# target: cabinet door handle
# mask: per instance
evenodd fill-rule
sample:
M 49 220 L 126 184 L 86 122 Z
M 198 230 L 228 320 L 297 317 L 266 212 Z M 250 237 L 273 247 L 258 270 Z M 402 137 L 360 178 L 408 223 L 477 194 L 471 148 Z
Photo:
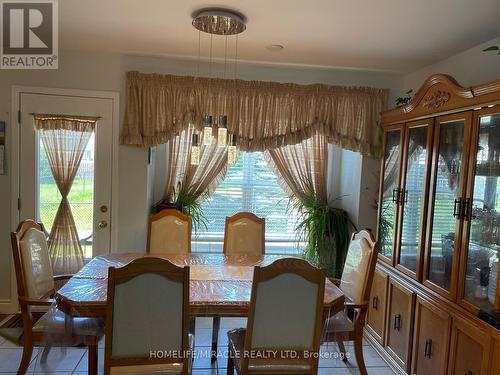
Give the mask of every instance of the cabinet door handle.
M 430 359 L 431 358 L 432 346 L 432 339 L 430 339 L 426 341 L 425 346 L 425 350 L 424 355 L 425 357 Z
M 374 310 L 378 310 L 379 301 L 378 296 L 374 296 L 372 300 L 372 307 Z
M 473 375 L 472 371 L 470 370 L 469 370 L 464 374 L 467 375 Z
M 394 320 L 394 329 L 398 331 L 400 331 L 401 327 L 401 314 L 396 314 Z
M 469 220 L 469 211 L 470 199 L 468 198 L 462 200 L 461 209 L 461 217 L 466 220 Z
M 397 203 L 395 204 L 399 204 L 399 199 L 400 193 L 398 188 L 394 188 L 396 189 L 393 189 L 392 194 L 392 202 Z
M 460 219 L 461 215 L 462 203 L 462 199 L 460 198 L 456 199 L 455 198 L 454 205 L 453 217 L 459 219 Z

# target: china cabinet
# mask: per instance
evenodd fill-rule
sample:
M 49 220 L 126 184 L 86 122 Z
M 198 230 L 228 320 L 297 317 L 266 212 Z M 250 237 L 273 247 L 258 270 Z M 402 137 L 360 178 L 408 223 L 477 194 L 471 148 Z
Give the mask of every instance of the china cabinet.
M 378 238 L 380 242 L 380 252 L 367 321 L 366 337 L 399 373 L 426 374 L 451 374 L 494 375 L 499 362 L 492 359 L 500 341 L 500 285 L 499 268 L 500 246 L 500 81 L 467 88 L 460 86 L 451 76 L 435 75 L 427 79 L 415 96 L 407 105 L 382 113 L 383 143 L 380 184 Z

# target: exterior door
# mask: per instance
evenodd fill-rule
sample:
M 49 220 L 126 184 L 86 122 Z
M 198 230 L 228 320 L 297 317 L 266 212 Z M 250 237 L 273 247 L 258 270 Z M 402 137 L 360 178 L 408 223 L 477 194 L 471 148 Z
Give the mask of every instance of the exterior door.
M 102 254 L 110 252 L 111 231 L 112 153 L 112 133 L 113 99 L 105 98 L 27 93 L 20 93 L 19 102 L 20 109 L 19 150 L 19 220 L 32 219 L 42 222 L 49 233 L 61 198 L 53 177 L 44 148 L 34 127 L 33 113 L 99 116 L 95 130 L 88 143 L 68 197 L 84 254 L 86 259 Z

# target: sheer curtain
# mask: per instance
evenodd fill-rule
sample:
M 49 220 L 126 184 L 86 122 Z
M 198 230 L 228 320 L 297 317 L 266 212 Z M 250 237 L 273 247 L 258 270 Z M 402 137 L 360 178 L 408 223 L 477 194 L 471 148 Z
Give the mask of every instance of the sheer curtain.
M 73 182 L 77 172 L 84 152 L 90 137 L 95 128 L 97 118 L 82 118 L 46 115 L 35 115 L 35 128 L 38 132 L 44 147 L 55 182 L 61 195 L 61 200 L 49 236 L 48 243 L 54 274 L 74 273 L 83 267 L 84 261 L 83 253 L 68 197 Z
M 327 174 L 328 152 L 328 143 L 326 137 L 318 133 L 311 137 L 297 144 L 268 150 L 263 153 L 269 166 L 277 176 L 283 187 L 290 195 L 300 200 L 309 199 L 314 199 L 320 204 L 327 205 Z
M 226 175 L 227 169 L 227 148 L 217 146 L 217 142 L 214 137 L 211 144 L 207 146 L 201 146 L 201 153 L 199 165 L 191 165 L 191 144 L 192 136 L 195 131 L 194 127 L 189 126 L 186 130 L 181 131 L 180 133 L 167 143 L 168 150 L 167 171 L 167 183 L 164 196 L 164 201 L 176 205 L 179 209 L 191 202 L 201 203 L 209 194 L 213 192 Z

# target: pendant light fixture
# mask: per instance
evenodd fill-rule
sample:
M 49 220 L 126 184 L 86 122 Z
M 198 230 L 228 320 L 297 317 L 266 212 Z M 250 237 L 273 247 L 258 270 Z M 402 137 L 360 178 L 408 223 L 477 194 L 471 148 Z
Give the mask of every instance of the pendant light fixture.
M 191 156 L 191 165 L 199 165 L 200 161 L 200 157 L 201 151 L 199 143 L 199 134 L 197 133 L 193 133 L 192 135 Z
M 192 25 L 199 31 L 198 40 L 198 77 L 199 75 L 199 67 L 201 56 L 201 41 L 200 32 L 204 32 L 210 34 L 210 48 L 209 71 L 209 77 L 212 78 L 212 54 L 213 36 L 225 36 L 224 77 L 226 79 L 227 47 L 227 40 L 228 36 L 235 36 L 235 82 L 236 80 L 238 34 L 243 32 L 246 28 L 244 16 L 231 10 L 216 8 L 205 8 L 192 13 L 193 18 Z M 204 146 L 211 146 L 215 134 L 217 138 L 217 146 L 227 148 L 228 156 L 228 163 L 231 159 L 231 165 L 236 162 L 238 153 L 236 140 L 236 136 L 228 133 L 228 118 L 227 114 L 215 114 L 218 120 L 216 132 L 214 134 L 214 129 L 213 114 L 207 112 L 204 116 L 201 144 Z M 199 164 L 202 151 L 199 136 L 196 132 L 193 136 L 191 149 L 191 164 Z M 209 98 L 210 106 L 206 109 L 209 111 L 213 110 L 212 103 L 212 98 Z M 211 93 L 210 86 L 207 92 Z
M 211 115 L 207 115 L 204 119 L 203 136 L 203 146 L 207 146 L 211 145 L 212 141 L 212 135 L 213 119 Z
M 227 144 L 227 116 L 225 115 L 221 115 L 219 119 L 218 127 L 217 144 L 220 147 L 225 147 Z
M 228 155 L 228 164 L 231 165 L 236 164 L 238 157 L 237 140 L 237 136 L 234 134 L 230 134 L 229 141 L 229 143 L 227 147 Z

